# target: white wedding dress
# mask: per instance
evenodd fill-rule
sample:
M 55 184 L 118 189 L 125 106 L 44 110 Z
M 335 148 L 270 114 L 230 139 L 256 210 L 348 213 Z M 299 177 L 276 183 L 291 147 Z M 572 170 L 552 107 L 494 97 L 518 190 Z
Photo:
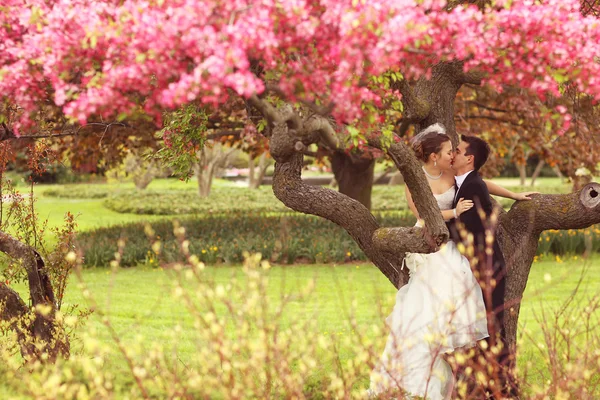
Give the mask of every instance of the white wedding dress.
M 468 347 L 488 336 L 486 313 L 481 289 L 472 272 L 468 260 L 460 254 L 454 242 L 449 241 L 438 252 L 429 254 L 407 253 L 404 265 L 409 268 L 410 277 L 408 283 L 397 292 L 395 305 L 392 312 L 386 320 L 390 333 L 382 357 L 371 374 L 370 381 L 369 396 L 375 396 L 385 393 L 389 394 L 403 390 L 407 399 L 416 396 L 432 400 L 446 399 L 454 379 L 450 366 L 443 360 L 442 355 L 460 347 Z M 446 193 L 435 196 L 441 210 L 451 209 L 455 191 L 452 187 Z

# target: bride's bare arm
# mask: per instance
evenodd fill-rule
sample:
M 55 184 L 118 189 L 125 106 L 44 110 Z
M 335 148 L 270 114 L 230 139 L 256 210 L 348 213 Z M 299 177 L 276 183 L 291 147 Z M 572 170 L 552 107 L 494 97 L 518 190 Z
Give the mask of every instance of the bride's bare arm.
M 473 205 L 472 201 L 468 200 L 465 200 L 461 198 L 455 209 L 441 210 L 442 217 L 446 222 L 454 218 L 455 218 L 463 212 L 471 208 Z M 410 192 L 405 185 L 405 192 L 408 206 L 412 212 L 417 218 L 419 221 L 419 215 L 417 210 L 412 199 Z
M 488 180 L 484 180 L 490 194 L 511 199 L 516 200 L 531 200 L 530 195 L 534 194 L 538 194 L 540 192 L 529 192 L 515 193 L 503 187 Z

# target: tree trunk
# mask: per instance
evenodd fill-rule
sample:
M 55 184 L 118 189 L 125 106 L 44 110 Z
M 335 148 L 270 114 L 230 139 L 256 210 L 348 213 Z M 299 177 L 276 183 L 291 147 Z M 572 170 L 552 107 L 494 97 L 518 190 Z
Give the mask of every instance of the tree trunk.
M 563 175 L 558 166 L 555 165 L 552 169 L 553 169 L 554 173 L 560 178 L 562 184 L 563 182 L 564 184 L 565 179 L 564 175 Z
M 374 178 L 374 174 L 375 160 L 371 158 L 363 158 L 342 152 L 336 151 L 330 158 L 333 173 L 338 184 L 339 192 L 344 194 L 358 201 L 362 204 L 369 210 L 371 209 L 371 197 Z
M 228 158 L 236 149 L 232 148 L 226 151 L 224 149 L 220 144 L 215 144 L 210 147 L 205 145 L 197 154 L 197 158 L 198 162 L 193 166 L 195 176 L 197 180 L 199 197 L 204 198 L 209 197 L 211 190 L 213 177 L 217 169 L 225 164 Z
M 514 353 L 516 349 L 516 344 L 518 320 L 521 299 L 526 286 L 534 256 L 536 252 L 540 235 L 544 230 L 555 229 L 581 229 L 600 222 L 600 183 L 590 183 L 578 192 L 561 195 L 533 195 L 532 200 L 516 202 L 507 213 L 501 210 L 497 235 L 506 260 L 508 273 L 507 277 L 505 301 L 507 309 L 505 316 L 505 326 L 509 343 Z
M 269 164 L 268 162 L 267 153 L 263 152 L 259 158 L 259 162 L 258 169 L 256 169 L 255 164 L 255 158 L 250 157 L 249 162 L 249 189 L 257 189 L 262 183 L 264 179 L 265 174 Z
M 545 165 L 545 161 L 542 159 L 540 159 L 532 175 L 530 185 L 533 187 L 535 184 L 536 179 L 538 178 L 544 165 Z
M 527 176 L 526 171 L 526 164 L 522 165 L 521 164 L 517 164 L 517 168 L 519 172 L 520 180 L 520 184 L 521 186 L 525 186 L 526 184 L 526 180 Z
M 202 162 L 200 162 L 194 165 L 194 169 L 198 185 L 198 191 L 199 197 L 204 198 L 208 197 L 210 194 L 212 183 L 212 179 L 214 171 L 214 163 L 210 162 L 206 164 Z

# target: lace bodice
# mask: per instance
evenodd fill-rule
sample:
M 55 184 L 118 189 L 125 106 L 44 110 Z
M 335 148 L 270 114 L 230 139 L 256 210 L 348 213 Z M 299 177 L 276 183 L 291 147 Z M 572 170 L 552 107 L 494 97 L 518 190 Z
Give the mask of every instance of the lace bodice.
M 436 199 L 440 210 L 448 210 L 452 208 L 452 206 L 455 194 L 455 189 L 453 185 L 449 190 L 444 193 L 437 195 L 439 194 L 433 194 Z

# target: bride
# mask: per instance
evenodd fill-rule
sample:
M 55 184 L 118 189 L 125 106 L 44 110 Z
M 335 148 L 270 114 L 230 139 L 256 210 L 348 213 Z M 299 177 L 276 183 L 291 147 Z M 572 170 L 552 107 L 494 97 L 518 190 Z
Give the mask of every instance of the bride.
M 454 379 L 451 368 L 442 356 L 461 347 L 469 347 L 488 336 L 486 313 L 481 289 L 472 272 L 468 260 L 460 254 L 454 242 L 449 241 L 437 252 L 429 254 L 407 253 L 404 266 L 408 268 L 410 276 L 408 283 L 397 292 L 394 309 L 386 320 L 390 333 L 382 357 L 371 374 L 369 396 L 378 396 L 384 394 L 394 396 L 403 395 L 407 398 L 417 396 L 432 400 L 449 399 L 453 391 Z M 455 181 L 452 169 L 453 151 L 450 139 L 442 125 L 435 124 L 420 132 L 411 142 L 416 155 L 423 163 L 423 168 L 445 221 L 454 218 L 473 207 L 473 201 L 460 199 L 455 209 L 451 209 L 455 192 Z M 516 194 L 486 180 L 489 193 L 518 200 L 529 200 L 528 193 Z M 410 192 L 406 188 L 406 195 L 410 209 L 418 217 Z M 422 226 L 422 221 L 418 219 L 417 226 Z

